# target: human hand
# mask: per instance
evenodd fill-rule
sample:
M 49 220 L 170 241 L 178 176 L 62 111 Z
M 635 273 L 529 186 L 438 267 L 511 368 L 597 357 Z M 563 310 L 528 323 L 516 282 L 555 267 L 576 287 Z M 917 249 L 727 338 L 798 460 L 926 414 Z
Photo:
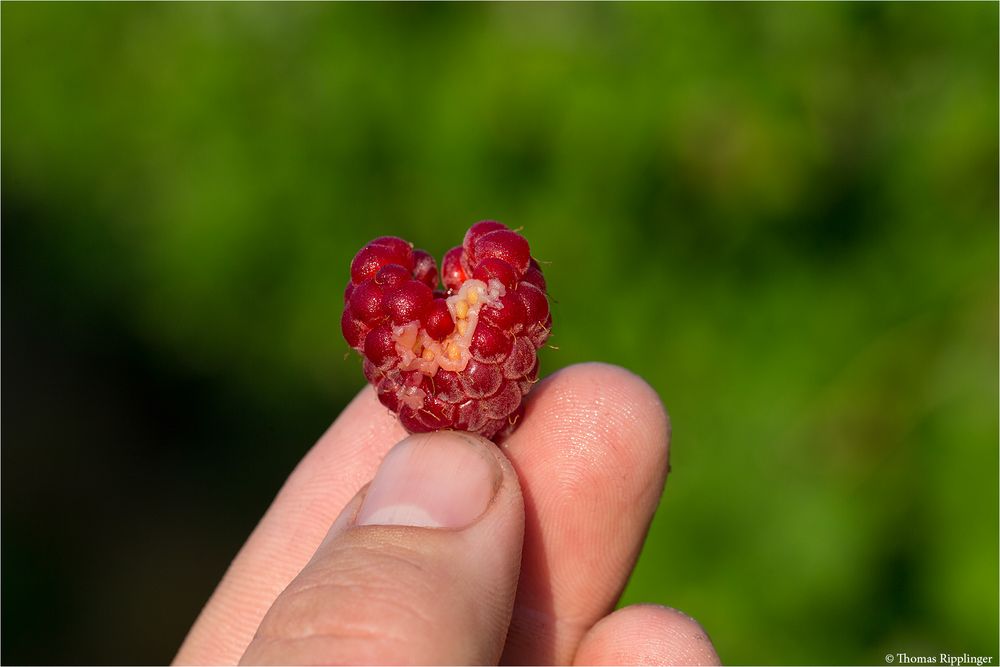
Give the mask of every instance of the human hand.
M 641 379 L 617 367 L 586 363 L 564 369 L 541 382 L 528 397 L 524 421 L 500 448 L 475 436 L 454 431 L 408 436 L 366 386 L 298 465 L 230 567 L 191 630 L 174 661 L 178 664 L 378 664 L 382 663 L 457 664 L 718 664 L 717 654 L 701 627 L 687 616 L 665 607 L 638 605 L 611 612 L 633 568 L 661 494 L 667 471 L 669 422 L 657 394 Z

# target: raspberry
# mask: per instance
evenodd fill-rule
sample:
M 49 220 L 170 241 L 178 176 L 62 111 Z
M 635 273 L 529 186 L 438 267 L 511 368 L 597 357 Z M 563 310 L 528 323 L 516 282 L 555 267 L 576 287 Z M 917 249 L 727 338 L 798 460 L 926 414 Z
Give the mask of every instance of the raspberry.
M 440 276 L 445 290 L 438 288 L 438 269 L 431 255 L 396 237 L 378 237 L 359 251 L 351 263 L 351 279 L 345 290 L 341 326 L 346 341 L 364 357 L 364 375 L 375 386 L 380 402 L 396 414 L 408 432 L 425 432 L 448 428 L 474 432 L 491 439 L 511 431 L 521 413 L 521 401 L 537 380 L 539 367 L 537 352 L 549 336 L 552 321 L 541 267 L 531 256 L 527 240 L 498 221 L 479 221 L 467 231 L 462 245 L 449 250 L 442 259 Z

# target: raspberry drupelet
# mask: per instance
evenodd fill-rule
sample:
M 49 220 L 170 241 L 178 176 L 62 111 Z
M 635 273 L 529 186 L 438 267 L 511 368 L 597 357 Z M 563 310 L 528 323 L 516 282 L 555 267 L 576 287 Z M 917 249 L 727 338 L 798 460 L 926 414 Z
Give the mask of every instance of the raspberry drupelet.
M 539 377 L 537 351 L 549 336 L 552 322 L 544 278 L 525 238 L 498 222 L 488 220 L 475 223 L 467 232 L 462 245 L 447 251 L 440 266 L 444 290 L 439 289 L 437 267 L 432 256 L 397 237 L 379 237 L 358 252 L 351 264 L 351 279 L 344 293 L 345 304 L 341 322 L 345 340 L 364 357 L 363 372 L 376 389 L 380 401 L 395 414 L 410 433 L 449 429 L 473 432 L 494 440 L 512 430 L 522 412 L 521 401 Z

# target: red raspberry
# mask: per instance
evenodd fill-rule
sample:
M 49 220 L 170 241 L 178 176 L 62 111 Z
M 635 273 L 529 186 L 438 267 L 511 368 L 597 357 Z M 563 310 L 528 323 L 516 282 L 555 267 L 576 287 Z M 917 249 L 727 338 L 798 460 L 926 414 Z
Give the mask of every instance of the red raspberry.
M 539 366 L 537 352 L 548 337 L 552 322 L 541 266 L 531 257 L 527 240 L 497 221 L 481 221 L 469 228 L 462 245 L 447 251 L 441 264 L 441 278 L 446 291 L 438 290 L 438 271 L 432 256 L 397 237 L 380 237 L 367 244 L 353 259 L 341 323 L 344 337 L 364 358 L 364 371 L 382 403 L 396 414 L 410 433 L 450 428 L 474 432 L 491 439 L 510 431 L 521 414 L 521 401 L 537 380 Z

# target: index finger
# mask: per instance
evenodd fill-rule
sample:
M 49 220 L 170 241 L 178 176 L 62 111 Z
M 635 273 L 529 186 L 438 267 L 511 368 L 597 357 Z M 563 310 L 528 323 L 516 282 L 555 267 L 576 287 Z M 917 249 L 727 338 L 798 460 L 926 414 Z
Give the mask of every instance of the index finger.
M 347 407 L 296 467 L 231 565 L 196 621 L 175 658 L 175 664 L 234 664 L 238 662 L 265 614 L 277 597 L 310 559 L 341 509 L 370 480 L 386 452 L 407 435 L 398 420 L 379 403 L 372 387 L 366 386 Z

